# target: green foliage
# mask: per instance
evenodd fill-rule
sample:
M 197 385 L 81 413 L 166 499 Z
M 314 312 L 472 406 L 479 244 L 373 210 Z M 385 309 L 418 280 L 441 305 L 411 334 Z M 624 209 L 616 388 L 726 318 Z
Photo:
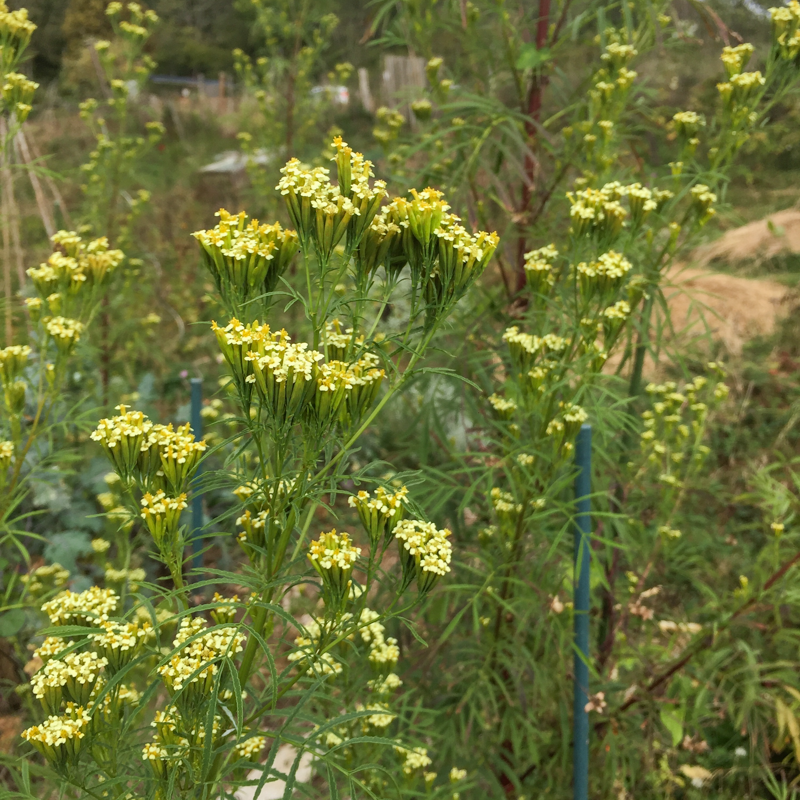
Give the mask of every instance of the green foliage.
M 677 346 L 668 304 L 670 272 L 710 231 L 737 185 L 737 159 L 754 173 L 768 148 L 790 147 L 797 67 L 797 6 L 776 11 L 771 44 L 764 30 L 710 63 L 682 9 L 648 5 L 376 2 L 365 34 L 360 10 L 333 3 L 243 3 L 240 10 L 163 0 L 152 7 L 112 3 L 101 20 L 86 4 L 71 3 L 64 32 L 88 65 L 76 37 L 81 18 L 99 36 L 100 100 L 81 105 L 92 139 L 82 170 L 81 234 L 59 233 L 51 260 L 30 271 L 28 343 L 0 351 L 4 396 L 0 450 L 2 561 L 0 628 L 15 662 L 8 697 L 27 726 L 2 778 L 12 796 L 87 795 L 212 798 L 268 784 L 313 797 L 565 797 L 571 795 L 573 442 L 582 422 L 594 425 L 591 694 L 592 794 L 601 797 L 790 797 L 800 749 L 796 575 L 798 505 L 796 343 L 791 319 L 774 339 L 752 342 L 740 364 Z M 320 133 L 335 121 L 330 97 L 314 99 L 312 86 L 348 82 L 353 68 L 397 47 L 426 58 L 426 86 L 406 91 L 413 124 L 396 108 L 381 107 L 369 124 L 397 183 L 429 187 L 391 197 L 370 162 L 337 137 L 320 152 Z M 190 99 L 143 98 L 156 54 L 166 69 L 215 71 L 236 60 L 241 149 L 251 157 L 248 188 L 193 173 L 234 139 L 230 118 Z M 27 115 L 35 85 L 13 77 L 2 94 L 11 136 Z M 205 377 L 204 437 L 186 425 L 186 374 Z M 240 209 L 242 193 L 281 223 L 220 210 L 216 226 L 190 235 L 220 205 Z M 191 530 L 187 506 L 203 493 L 203 530 Z M 693 10 L 710 31 L 730 34 L 709 7 Z

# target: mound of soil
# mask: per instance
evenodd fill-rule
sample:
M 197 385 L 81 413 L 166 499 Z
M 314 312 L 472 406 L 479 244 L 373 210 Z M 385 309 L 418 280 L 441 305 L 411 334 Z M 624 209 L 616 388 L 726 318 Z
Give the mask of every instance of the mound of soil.
M 788 209 L 768 216 L 762 219 L 728 231 L 716 241 L 699 249 L 695 254 L 694 259 L 699 266 L 707 266 L 716 261 L 731 263 L 746 261 L 762 262 L 787 253 L 800 253 L 800 209 Z
M 678 341 L 689 344 L 705 338 L 721 342 L 730 355 L 739 355 L 745 342 L 756 335 L 768 335 L 774 330 L 777 320 L 789 310 L 789 289 L 774 280 L 746 278 L 679 265 L 669 271 L 664 291 L 670 310 L 672 326 Z

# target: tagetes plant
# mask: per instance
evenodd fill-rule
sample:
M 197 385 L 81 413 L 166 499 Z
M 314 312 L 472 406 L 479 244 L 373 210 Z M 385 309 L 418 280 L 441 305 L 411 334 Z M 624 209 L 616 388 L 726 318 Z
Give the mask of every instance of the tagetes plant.
M 113 470 L 108 505 L 121 527 L 117 537 L 95 551 L 113 559 L 106 568 L 106 585 L 78 594 L 58 590 L 49 576 L 37 576 L 56 592 L 41 608 L 50 617 L 52 635 L 37 653 L 43 665 L 32 681 L 45 718 L 22 734 L 64 782 L 93 791 L 109 780 L 145 787 L 157 796 L 214 797 L 227 782 L 238 781 L 265 757 L 270 764 L 281 741 L 294 741 L 306 723 L 292 718 L 304 707 L 319 722 L 301 747 L 335 764 L 346 746 L 350 779 L 377 788 L 383 779 L 373 769 L 357 779 L 359 764 L 375 758 L 395 764 L 406 785 L 429 783 L 427 751 L 388 734 L 403 716 L 389 701 L 402 683 L 394 671 L 401 652 L 386 627 L 429 595 L 449 572 L 453 548 L 450 531 L 424 519 L 405 485 L 348 491 L 342 484 L 376 480 L 353 470 L 350 461 L 360 439 L 392 397 L 419 371 L 433 336 L 486 266 L 498 242 L 495 234 L 468 232 L 440 192 L 430 189 L 390 200 L 384 182 L 374 180 L 372 164 L 339 138 L 333 141 L 338 182 L 330 182 L 327 168 L 308 169 L 294 158 L 284 167 L 278 187 L 296 231 L 221 210 L 216 228 L 196 232 L 203 264 L 213 277 L 229 319 L 211 326 L 230 376 L 228 391 L 239 407 L 235 434 L 216 445 L 227 465 L 203 479 L 230 492 L 231 511 L 221 525 L 235 520 L 245 564 L 241 573 L 217 573 L 214 600 L 196 608 L 191 593 L 204 585 L 188 579 L 185 553 L 189 537 L 183 513 L 209 447 L 187 426 L 160 425 L 124 403 L 91 434 L 107 455 Z M 309 543 L 320 509 L 360 521 L 362 532 L 327 528 Z M 316 600 L 302 622 L 282 609 L 297 586 Z M 140 542 L 166 570 L 163 578 L 148 582 L 141 567 Z M 406 319 L 384 324 L 383 310 L 402 301 Z M 377 609 L 366 606 L 379 583 L 393 598 Z M 285 279 L 291 269 L 300 269 L 304 292 Z M 302 308 L 302 315 L 284 315 L 286 297 Z M 244 581 L 249 592 L 242 600 L 231 590 Z M 267 766 L 260 777 L 261 784 L 276 778 Z M 359 662 L 368 674 L 356 680 Z M 286 717 L 286 700 L 297 709 Z

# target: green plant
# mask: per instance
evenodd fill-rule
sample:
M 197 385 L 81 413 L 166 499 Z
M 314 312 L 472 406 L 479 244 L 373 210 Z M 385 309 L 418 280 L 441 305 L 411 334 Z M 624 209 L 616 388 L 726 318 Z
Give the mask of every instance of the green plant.
M 646 358 L 664 362 L 671 322 L 663 290 L 673 261 L 698 241 L 728 183 L 737 151 L 797 85 L 797 55 L 786 47 L 797 36 L 798 6 L 773 10 L 773 42 L 760 70 L 744 71 L 755 49 L 747 43 L 723 48 L 724 73 L 713 114 L 650 106 L 653 95 L 638 91 L 638 78 L 664 58 L 673 21 L 655 9 L 562 6 L 549 26 L 550 4 L 540 3 L 536 44 L 525 42 L 526 28 L 505 3 L 469 5 L 456 38 L 437 37 L 434 29 L 457 31 L 459 21 L 446 13 L 427 23 L 424 5 L 385 3 L 386 42 L 401 36 L 429 59 L 426 96 L 413 107 L 423 134 L 395 141 L 389 163 L 459 191 L 475 217 L 508 233 L 498 255 L 505 292 L 474 300 L 452 345 L 459 371 L 490 395 L 483 404 L 465 387 L 420 417 L 432 420 L 419 439 L 436 436 L 436 461 L 428 467 L 428 506 L 441 505 L 459 536 L 458 584 L 448 587 L 449 602 L 427 608 L 426 637 L 439 643 L 413 676 L 440 702 L 436 737 L 455 761 L 478 751 L 477 783 L 486 794 L 565 796 L 569 793 L 571 676 L 565 668 L 571 652 L 571 445 L 582 421 L 593 423 L 597 445 L 594 506 L 597 523 L 592 577 L 595 639 L 592 652 L 593 786 L 599 796 L 683 796 L 715 778 L 726 796 L 735 796 L 747 774 L 730 753 L 773 735 L 774 704 L 786 695 L 766 675 L 787 676 L 782 626 L 766 623 L 794 562 L 785 554 L 771 572 L 748 578 L 750 558 L 763 559 L 773 545 L 758 543 L 719 586 L 707 576 L 718 550 L 702 511 L 716 487 L 709 443 L 727 391 L 716 363 L 705 369 L 669 350 L 677 380 L 644 384 Z M 600 60 L 587 68 L 570 65 L 581 34 L 600 45 Z M 646 129 L 650 160 L 643 160 L 639 140 Z M 727 754 L 711 751 L 714 740 L 730 742 Z M 440 42 L 451 52 L 443 60 L 432 48 Z M 446 434 L 462 427 L 462 447 Z M 749 622 L 765 634 L 748 635 Z M 545 246 L 527 250 L 532 237 Z M 762 749 L 753 759 L 770 762 Z
M 24 300 L 32 324 L 28 344 L 10 345 L 0 351 L 0 374 L 4 395 L 3 415 L 0 419 L 2 461 L 0 465 L 0 527 L 3 549 L 14 567 L 18 560 L 30 562 L 26 542 L 33 534 L 25 527 L 35 513 L 29 504 L 34 482 L 58 471 L 67 453 L 67 439 L 79 414 L 79 404 L 73 405 L 68 391 L 75 352 L 98 310 L 101 298 L 112 276 L 124 259 L 123 251 L 110 249 L 106 237 L 87 241 L 73 232 L 62 231 L 53 236 L 54 252 L 45 264 L 27 270 L 36 294 Z M 15 635 L 24 623 L 25 617 L 21 610 L 28 602 L 26 591 L 38 596 L 50 581 L 41 582 L 45 576 L 56 576 L 62 585 L 68 574 L 58 564 L 36 568 L 28 577 L 21 591 L 17 573 L 9 569 L 4 576 L 5 635 Z
M 211 324 L 228 367 L 238 413 L 236 432 L 215 447 L 225 458 L 225 468 L 206 477 L 207 485 L 232 490 L 236 500 L 224 516 L 242 529 L 237 538 L 247 560 L 237 574 L 209 568 L 212 578 L 186 583 L 184 562 L 186 494 L 206 447 L 188 428 L 154 424 L 140 412 L 119 406 L 119 415 L 102 421 L 91 437 L 102 445 L 119 479 L 112 484 L 125 509 L 113 512 L 122 524 L 114 542 L 96 550 L 109 559 L 104 588 L 58 592 L 41 606 L 51 623 L 37 652 L 44 666 L 33 676 L 32 689 L 48 717 L 22 734 L 43 756 L 42 777 L 91 794 L 112 783 L 124 791 L 143 784 L 153 796 L 213 797 L 244 782 L 249 769 L 259 769 L 258 786 L 282 776 L 290 793 L 303 750 L 313 754 L 333 796 L 340 790 L 379 792 L 393 784 L 400 793 L 434 782 L 426 750 L 387 735 L 387 727 L 418 712 L 389 700 L 401 683 L 393 672 L 400 652 L 385 628 L 402 620 L 450 569 L 450 532 L 422 519 L 406 488 L 389 484 L 350 465 L 360 439 L 396 393 L 420 373 L 430 340 L 489 261 L 497 241 L 493 234 L 467 232 L 449 212 L 440 193 L 428 190 L 381 205 L 387 193 L 383 181 L 370 182 L 372 165 L 338 138 L 335 143 L 338 184 L 330 184 L 326 168 L 306 169 L 294 158 L 285 165 L 279 186 L 296 232 L 221 211 L 217 227 L 195 233 L 226 310 L 237 315 L 224 326 Z M 353 516 L 352 507 L 361 521 L 368 540 L 363 546 L 318 520 Z M 231 593 L 194 606 L 190 594 L 226 583 L 248 591 L 243 599 Z M 273 769 L 278 746 L 286 742 L 298 748 L 297 758 L 288 778 Z M 144 546 L 165 569 L 150 580 L 131 560 Z M 283 278 L 299 249 L 306 290 L 299 291 Z M 287 609 L 299 587 L 311 616 L 303 623 Z M 400 324 L 384 325 L 383 312 L 390 302 L 405 308 Z M 368 606 L 379 583 L 391 598 L 376 611 Z M 306 345 L 273 324 L 276 317 L 309 338 Z M 377 488 L 352 494 L 342 486 L 352 479 Z M 308 536 L 320 528 L 319 538 L 307 545 Z M 266 765 L 258 758 L 269 742 Z M 280 313 L 280 303 L 300 313 Z M 456 769 L 449 785 L 464 778 Z

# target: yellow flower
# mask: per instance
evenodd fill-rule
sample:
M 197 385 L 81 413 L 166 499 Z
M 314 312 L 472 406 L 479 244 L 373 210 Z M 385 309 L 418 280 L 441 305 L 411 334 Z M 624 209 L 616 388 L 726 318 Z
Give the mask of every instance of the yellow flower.
M 0 380 L 5 387 L 16 381 L 21 375 L 26 366 L 32 349 L 27 345 L 10 345 L 0 350 Z
M 259 755 L 266 745 L 267 740 L 265 736 L 261 735 L 256 735 L 250 737 L 239 743 L 234 748 L 234 755 L 239 758 L 252 762 L 257 762 Z
M 319 540 L 312 542 L 309 549 L 308 557 L 312 565 L 323 580 L 323 592 L 329 612 L 333 613 L 340 610 L 347 599 L 350 587 L 352 570 L 361 552 L 361 548 L 353 546 L 349 535 L 345 532 L 339 533 L 334 529 L 321 535 Z
M 739 74 L 743 70 L 750 58 L 754 50 L 753 45 L 749 43 L 744 43 L 733 47 L 727 46 L 723 48 L 721 59 L 730 79 Z
M 44 722 L 27 729 L 21 733 L 22 738 L 34 746 L 45 758 L 52 765 L 58 767 L 76 763 L 80 754 L 81 741 L 85 736 L 85 728 L 89 725 L 91 717 L 83 707 L 73 709 L 64 716 L 51 716 Z
M 249 299 L 273 291 L 299 248 L 299 240 L 295 231 L 282 228 L 277 221 L 274 225 L 262 224 L 255 218 L 251 218 L 244 212 L 234 215 L 221 208 L 217 213 L 220 221 L 214 229 L 197 231 L 193 235 L 201 245 L 203 262 L 211 274 L 224 300 L 233 305 L 242 304 Z
M 174 546 L 181 513 L 187 506 L 187 494 L 182 493 L 176 497 L 168 497 L 163 491 L 159 491 L 154 495 L 150 493 L 145 493 L 140 502 L 142 507 L 141 516 L 144 520 L 153 539 L 160 551 L 171 553 Z
M 496 394 L 489 395 L 488 401 L 496 413 L 503 419 L 508 419 L 512 418 L 514 413 L 517 409 L 517 403 L 514 401 Z
M 83 592 L 75 593 L 67 590 L 60 593 L 51 600 L 43 604 L 41 610 L 48 615 L 53 625 L 78 625 L 91 626 L 108 619 L 109 614 L 116 609 L 119 598 L 111 589 L 102 589 L 95 586 Z
M 452 546 L 448 539 L 451 533 L 448 529 L 437 529 L 433 523 L 416 520 L 402 520 L 396 527 L 394 533 L 398 544 L 403 572 L 403 589 L 416 579 L 418 590 L 424 594 L 431 590 L 440 577 L 450 572 L 450 565 L 452 554 Z
M 382 539 L 386 544 L 391 537 L 394 529 L 406 513 L 408 489 L 404 486 L 395 493 L 390 493 L 383 487 L 378 487 L 372 496 L 367 492 L 362 490 L 355 495 L 348 498 L 349 507 L 356 509 L 362 524 L 369 537 L 370 541 L 375 548 Z

